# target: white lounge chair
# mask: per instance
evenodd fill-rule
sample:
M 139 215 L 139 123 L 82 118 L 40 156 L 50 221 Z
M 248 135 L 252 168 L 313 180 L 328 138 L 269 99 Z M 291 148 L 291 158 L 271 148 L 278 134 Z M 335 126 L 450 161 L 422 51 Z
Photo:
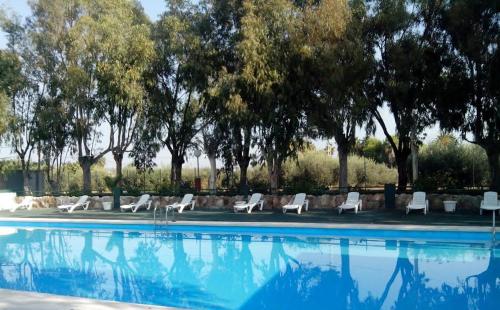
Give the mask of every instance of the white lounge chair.
M 74 211 L 79 208 L 82 208 L 83 210 L 87 210 L 90 204 L 89 196 L 85 195 L 82 195 L 76 203 L 72 204 L 61 205 L 57 207 L 59 211 L 68 211 L 66 212 L 71 213 Z
M 480 209 L 480 214 L 482 215 L 483 210 L 490 210 L 494 212 L 497 210 L 500 210 L 500 204 L 498 200 L 498 192 L 489 191 L 484 193 L 484 198 L 481 202 Z
M 30 210 L 32 209 L 33 201 L 33 196 L 25 196 L 21 202 L 17 204 L 14 205 L 10 210 L 10 212 L 14 212 L 18 209 L 25 209 Z
M 146 207 L 147 210 L 149 210 L 151 206 L 152 201 L 149 194 L 143 194 L 136 203 L 132 203 L 127 205 L 124 205 L 120 206 L 120 210 L 123 212 L 130 210 L 134 213 L 138 211 L 141 207 L 142 208 Z
M 360 195 L 359 192 L 349 192 L 347 196 L 347 198 L 345 202 L 338 206 L 338 214 L 341 214 L 343 210 L 354 209 L 355 213 L 358 213 L 358 210 L 362 210 L 362 200 L 359 199 Z
M 428 213 L 429 211 L 429 203 L 427 199 L 426 198 L 426 193 L 424 192 L 414 192 L 413 195 L 412 201 L 407 205 L 406 210 L 406 214 L 409 214 L 410 210 L 422 210 L 424 211 L 424 215 Z
M 193 200 L 193 194 L 185 194 L 181 202 L 177 203 L 177 202 L 173 204 L 169 205 L 166 206 L 167 210 L 173 209 L 178 211 L 178 213 L 182 213 L 185 208 L 189 206 L 190 206 L 190 210 L 193 210 L 195 206 L 195 200 Z
M 297 210 L 297 213 L 300 214 L 303 206 L 307 212 L 308 208 L 309 202 L 306 198 L 306 194 L 304 193 L 300 193 L 295 195 L 293 200 L 291 200 L 288 204 L 283 206 L 282 209 L 284 214 L 289 210 Z
M 3 192 L 1 193 L 0 194 L 0 210 L 9 210 L 9 211 L 17 204 L 16 201 L 16 197 L 17 197 L 16 193 L 12 192 Z
M 254 207 L 259 206 L 259 210 L 262 211 L 264 203 L 262 199 L 262 194 L 260 193 L 255 193 L 249 198 L 251 199 L 247 202 L 244 201 L 239 203 L 237 202 L 234 206 L 234 212 L 237 213 L 238 211 L 245 210 L 248 212 L 246 213 L 251 213 Z

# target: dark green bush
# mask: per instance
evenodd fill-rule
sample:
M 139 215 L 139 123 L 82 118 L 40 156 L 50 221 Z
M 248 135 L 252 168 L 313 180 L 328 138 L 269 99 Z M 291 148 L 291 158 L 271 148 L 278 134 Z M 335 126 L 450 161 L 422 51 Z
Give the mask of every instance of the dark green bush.
M 485 151 L 478 146 L 467 143 L 460 143 L 453 136 L 443 135 L 421 149 L 419 153 L 419 181 L 415 185 L 428 184 L 434 184 L 436 188 L 445 188 L 458 189 L 466 187 L 487 185 L 489 177 L 487 159 Z

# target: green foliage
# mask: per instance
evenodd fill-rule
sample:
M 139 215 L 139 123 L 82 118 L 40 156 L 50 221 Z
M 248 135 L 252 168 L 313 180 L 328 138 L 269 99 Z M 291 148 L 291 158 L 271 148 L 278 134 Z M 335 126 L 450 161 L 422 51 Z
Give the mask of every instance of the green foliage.
M 8 111 L 9 101 L 7 96 L 4 92 L 0 90 L 0 138 L 5 131 L 7 127 L 8 121 Z
M 299 154 L 297 160 L 290 160 L 285 163 L 284 168 L 284 183 L 285 187 L 309 189 L 317 188 L 333 188 L 338 186 L 339 182 L 339 164 L 337 159 L 330 156 L 325 151 L 311 151 Z M 394 183 L 396 180 L 397 172 L 393 169 L 386 167 L 385 165 L 376 163 L 372 160 L 363 158 L 356 156 L 349 156 L 348 161 L 349 170 L 348 181 L 349 186 L 358 187 L 374 187 L 381 186 L 386 183 Z M 365 166 L 366 168 L 366 179 L 365 176 Z
M 390 145 L 386 140 L 382 141 L 374 137 L 369 136 L 365 139 L 361 141 L 357 140 L 354 149 L 354 153 L 361 157 L 365 157 L 369 158 L 378 163 L 383 163 L 390 167 L 394 167 L 394 159 L 392 155 L 392 149 Z M 392 138 L 396 140 L 397 142 L 397 138 Z
M 473 186 L 484 186 L 488 183 L 489 177 L 487 161 L 487 157 L 485 151 L 479 147 L 471 144 L 459 143 L 453 136 L 444 135 L 422 148 L 419 153 L 419 176 L 418 181 L 415 186 L 423 189 L 434 190 L 440 188 L 458 189 Z
M 444 65 L 443 86 L 439 94 L 439 100 L 435 106 L 442 127 L 451 130 L 458 130 L 464 138 L 470 134 L 472 142 L 486 149 L 491 173 L 490 184 L 492 190 L 500 190 L 500 69 L 500 52 L 499 45 L 500 29 L 498 21 L 499 11 L 498 1 L 442 0 L 441 15 L 437 16 L 438 22 L 433 37 L 436 42 L 440 42 L 443 51 L 441 56 Z
M 408 180 L 406 162 L 411 150 L 411 139 L 420 140 L 425 129 L 436 121 L 431 113 L 431 109 L 436 100 L 436 94 L 441 88 L 440 82 L 441 66 L 439 52 L 436 46 L 428 43 L 428 34 L 433 27 L 433 23 L 429 23 L 427 17 L 436 14 L 434 6 L 426 5 L 407 0 L 379 0 L 371 2 L 369 26 L 370 36 L 375 40 L 375 52 L 380 55 L 376 59 L 376 69 L 373 76 L 374 80 L 367 84 L 372 114 L 382 128 L 385 135 L 393 150 L 398 168 L 398 190 L 405 190 Z M 388 131 L 386 123 L 388 117 L 381 115 L 381 109 L 386 104 L 394 119 L 397 142 L 393 138 L 393 134 Z

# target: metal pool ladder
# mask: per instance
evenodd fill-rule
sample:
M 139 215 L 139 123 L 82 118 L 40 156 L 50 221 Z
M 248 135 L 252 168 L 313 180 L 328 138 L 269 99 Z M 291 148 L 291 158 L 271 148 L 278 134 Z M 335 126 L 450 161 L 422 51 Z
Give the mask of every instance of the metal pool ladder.
M 165 225 L 169 226 L 168 225 L 168 212 L 171 211 L 172 213 L 172 222 L 175 222 L 175 208 L 174 208 L 167 206 L 165 208 L 164 206 L 165 212 Z M 158 215 L 161 215 L 161 211 L 162 207 L 155 207 L 154 209 L 153 216 L 155 229 L 157 225 L 157 218 L 156 213 L 158 208 L 160 210 Z M 161 225 L 161 220 L 159 220 L 159 221 Z

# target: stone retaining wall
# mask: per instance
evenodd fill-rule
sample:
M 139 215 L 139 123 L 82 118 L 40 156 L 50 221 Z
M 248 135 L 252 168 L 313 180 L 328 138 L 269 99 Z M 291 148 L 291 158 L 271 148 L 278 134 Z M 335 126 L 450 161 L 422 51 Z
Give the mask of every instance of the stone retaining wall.
M 443 210 L 443 200 L 453 200 L 457 201 L 457 210 L 478 210 L 483 196 L 459 195 L 435 194 L 429 194 L 428 198 L 431 212 Z M 243 200 L 244 196 L 199 196 L 194 198 L 196 199 L 196 208 L 203 209 L 219 210 L 231 208 L 237 200 Z M 327 209 L 331 209 L 341 204 L 345 199 L 346 195 L 322 195 L 318 196 L 308 196 L 309 204 L 309 209 L 316 210 Z M 77 201 L 78 197 L 59 197 L 45 196 L 36 198 L 35 197 L 34 208 L 52 208 L 64 204 L 73 203 Z M 384 208 L 384 193 L 378 194 L 370 194 L 360 195 L 363 202 L 363 210 L 367 210 L 380 209 Z M 289 202 L 293 196 L 289 195 L 278 196 L 274 195 L 264 195 L 264 210 L 278 210 L 283 205 Z M 112 196 L 101 197 L 95 196 L 91 198 L 90 209 L 102 209 L 102 202 L 112 202 Z M 179 201 L 180 197 L 165 197 L 153 196 L 153 206 L 164 205 Z M 398 194 L 396 197 L 396 207 L 403 210 L 411 198 L 411 194 Z M 127 204 L 136 201 L 138 197 L 125 196 L 121 196 L 121 204 Z

